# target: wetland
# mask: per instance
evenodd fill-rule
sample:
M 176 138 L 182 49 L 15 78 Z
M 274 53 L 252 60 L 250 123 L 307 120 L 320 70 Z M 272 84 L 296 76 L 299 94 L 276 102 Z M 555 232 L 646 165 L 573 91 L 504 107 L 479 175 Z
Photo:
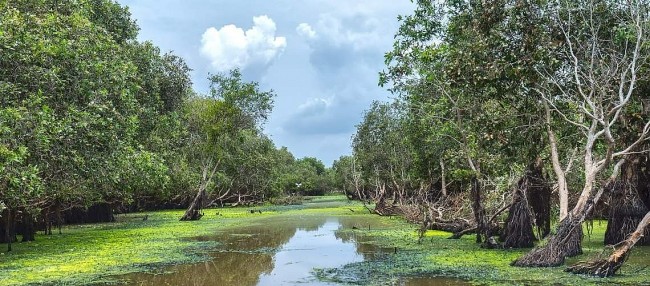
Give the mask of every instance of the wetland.
M 65 226 L 62 235 L 38 236 L 35 242 L 16 244 L 14 251 L 0 256 L 0 282 L 4 285 L 71 284 L 119 285 L 432 285 L 547 284 L 567 285 L 584 284 L 649 284 L 647 255 L 650 247 L 637 247 L 619 275 L 606 279 L 586 277 L 565 273 L 561 267 L 543 269 L 510 267 L 509 263 L 527 250 L 493 250 L 480 248 L 469 235 L 458 240 L 447 239 L 451 233 L 429 230 L 418 244 L 417 227 L 400 218 L 371 214 L 358 202 L 347 201 L 342 195 L 313 198 L 301 205 L 283 206 L 268 205 L 255 207 L 259 212 L 251 213 L 249 208 L 206 209 L 203 220 L 192 222 L 181 222 L 177 219 L 182 210 L 147 213 L 149 220 L 142 221 L 142 213 L 118 215 L 118 222 L 112 223 Z M 602 238 L 606 226 L 604 222 L 595 221 L 583 244 L 585 254 L 571 261 L 594 256 L 602 250 Z

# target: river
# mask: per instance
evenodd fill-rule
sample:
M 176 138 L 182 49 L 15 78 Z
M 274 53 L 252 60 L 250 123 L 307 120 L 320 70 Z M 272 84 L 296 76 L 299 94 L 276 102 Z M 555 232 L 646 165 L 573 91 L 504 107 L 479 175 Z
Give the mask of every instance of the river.
M 371 229 L 383 227 L 379 221 L 368 217 L 329 216 L 325 217 L 311 216 L 278 216 L 259 220 L 247 226 L 225 231 L 209 236 L 197 237 L 196 240 L 213 240 L 219 242 L 219 246 L 210 253 L 211 259 L 202 263 L 168 266 L 158 273 L 138 273 L 127 275 L 122 278 L 128 281 L 129 285 L 303 285 L 340 285 L 333 282 L 321 281 L 316 277 L 314 269 L 328 269 L 342 267 L 347 264 L 364 261 L 376 261 L 388 256 L 395 250 L 379 248 L 373 244 L 365 243 L 362 235 L 355 232 L 336 232 L 340 229 L 367 228 Z M 398 285 L 420 286 L 427 285 L 468 285 L 464 281 L 455 279 L 423 277 L 405 277 L 397 279 Z

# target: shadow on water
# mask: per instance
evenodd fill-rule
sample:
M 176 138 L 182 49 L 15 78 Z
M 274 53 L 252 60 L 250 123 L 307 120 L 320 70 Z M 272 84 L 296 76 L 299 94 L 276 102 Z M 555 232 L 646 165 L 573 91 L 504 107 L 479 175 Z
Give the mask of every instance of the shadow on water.
M 202 263 L 179 265 L 167 267 L 160 274 L 136 273 L 121 277 L 131 285 L 337 285 L 330 282 L 319 281 L 313 274 L 313 268 L 330 268 L 341 267 L 350 263 L 380 259 L 394 250 L 380 247 L 364 242 L 363 237 L 348 232 L 337 234 L 336 230 L 343 228 L 377 228 L 381 226 L 377 220 L 349 217 L 277 217 L 261 220 L 255 224 L 210 236 L 198 237 L 198 240 L 220 241 L 220 246 L 210 254 L 212 259 Z M 400 285 L 420 286 L 425 285 L 464 285 L 463 281 L 450 279 L 428 278 L 407 278 Z

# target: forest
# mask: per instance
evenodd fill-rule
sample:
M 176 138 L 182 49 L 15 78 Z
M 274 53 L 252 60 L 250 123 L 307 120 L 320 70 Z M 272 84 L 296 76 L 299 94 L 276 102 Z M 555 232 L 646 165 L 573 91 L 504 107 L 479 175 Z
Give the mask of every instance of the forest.
M 113 221 L 113 213 L 188 207 L 198 192 L 205 195 L 200 207 L 247 204 L 278 199 L 293 195 L 319 195 L 332 188 L 333 174 L 320 160 L 310 157 L 297 159 L 285 148 L 278 148 L 263 132 L 264 123 L 273 107 L 275 92 L 261 90 L 256 82 L 245 82 L 239 70 L 209 76 L 210 94 L 197 94 L 192 90 L 188 67 L 183 59 L 171 53 L 162 53 L 152 42 L 137 42 L 138 28 L 127 9 L 112 1 L 25 1 L 2 1 L 1 30 L 0 89 L 2 93 L 0 115 L 0 199 L 2 210 L 0 241 L 12 243 L 20 233 L 23 241 L 33 240 L 38 226 L 51 235 L 51 227 L 65 223 L 84 223 Z M 192 218 L 198 220 L 198 211 Z
M 415 0 L 413 14 L 398 17 L 400 25 L 391 50 L 385 54 L 385 69 L 378 74 L 379 84 L 393 94 L 391 101 L 375 101 L 368 107 L 351 140 L 352 154 L 339 157 L 330 168 L 316 157 L 297 158 L 285 147 L 278 147 L 264 130 L 277 96 L 275 90 L 262 90 L 258 82 L 245 80 L 240 69 L 207 75 L 211 87 L 206 95 L 194 91 L 187 62 L 172 52 L 163 52 L 152 42 L 138 40 L 138 27 L 127 8 L 111 0 L 0 0 L 0 243 L 6 244 L 8 256 L 17 244 L 60 234 L 65 225 L 112 222 L 120 215 L 183 208 L 184 213 L 173 219 L 196 222 L 216 210 L 241 208 L 262 214 L 260 206 L 300 204 L 305 197 L 341 194 L 364 207 L 348 209 L 383 217 L 403 216 L 417 232 L 419 243 L 432 231 L 446 231 L 453 240 L 473 235 L 477 246 L 495 251 L 524 248 L 523 254 L 509 262 L 510 267 L 563 267 L 567 272 L 602 277 L 616 276 L 635 246 L 650 245 L 650 101 L 650 2 L 643 0 L 550 1 L 546 0 L 442 1 Z M 583 254 L 583 239 L 594 219 L 607 221 L 604 237 L 605 255 L 567 264 L 566 259 Z

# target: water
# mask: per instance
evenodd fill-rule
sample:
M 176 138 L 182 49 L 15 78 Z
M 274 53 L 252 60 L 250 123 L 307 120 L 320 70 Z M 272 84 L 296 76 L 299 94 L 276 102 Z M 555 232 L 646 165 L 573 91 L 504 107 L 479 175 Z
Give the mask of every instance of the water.
M 376 220 L 345 217 L 276 217 L 262 220 L 255 224 L 215 235 L 196 238 L 200 240 L 215 240 L 223 243 L 211 254 L 212 259 L 202 263 L 172 266 L 165 269 L 162 274 L 137 273 L 125 276 L 130 285 L 292 285 L 338 285 L 317 280 L 313 273 L 314 268 L 333 268 L 360 261 L 378 259 L 394 250 L 384 249 L 363 242 L 362 237 L 357 237 L 353 234 L 337 235 L 336 230 L 343 228 L 374 228 L 381 227 Z M 410 278 L 403 281 L 403 285 L 417 286 L 430 285 L 463 285 L 462 281 L 452 279 L 432 278 Z

